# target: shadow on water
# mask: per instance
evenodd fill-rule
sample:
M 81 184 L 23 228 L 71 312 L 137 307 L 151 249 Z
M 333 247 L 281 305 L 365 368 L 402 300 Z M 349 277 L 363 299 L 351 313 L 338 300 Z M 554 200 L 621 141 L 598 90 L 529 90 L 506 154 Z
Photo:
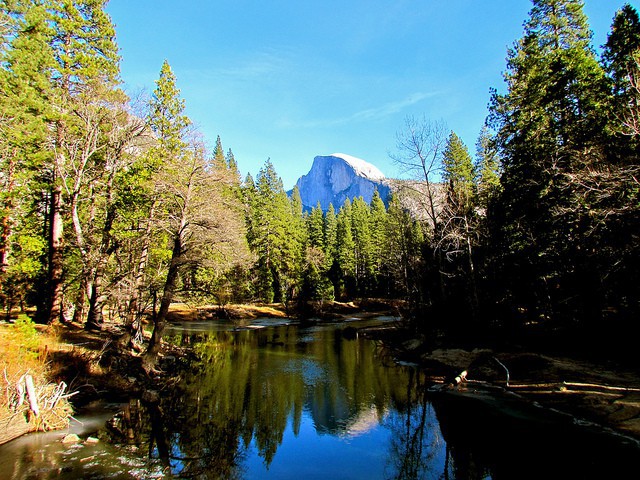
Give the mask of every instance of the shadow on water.
M 377 343 L 357 336 L 357 324 L 300 326 L 288 325 L 231 331 L 198 323 L 171 331 L 171 342 L 194 347 L 198 357 L 173 396 L 160 391 L 131 401 L 102 428 L 98 446 L 77 446 L 75 455 L 54 442 L 48 442 L 59 450 L 22 456 L 10 445 L 0 447 L 0 473 L 15 472 L 10 478 L 152 478 L 167 476 L 182 478 L 408 479 L 531 478 L 613 478 L 635 465 L 640 449 L 596 430 L 574 425 L 569 419 L 496 396 L 430 393 L 424 375 L 412 367 L 395 365 Z
M 629 478 L 630 473 L 637 470 L 637 461 L 640 457 L 638 443 L 633 440 L 613 434 L 595 425 L 584 424 L 567 415 L 500 394 L 469 394 L 453 392 L 431 398 L 444 440 L 447 445 L 447 469 L 445 478 L 484 478 L 478 475 L 490 475 L 492 479 L 565 478 Z

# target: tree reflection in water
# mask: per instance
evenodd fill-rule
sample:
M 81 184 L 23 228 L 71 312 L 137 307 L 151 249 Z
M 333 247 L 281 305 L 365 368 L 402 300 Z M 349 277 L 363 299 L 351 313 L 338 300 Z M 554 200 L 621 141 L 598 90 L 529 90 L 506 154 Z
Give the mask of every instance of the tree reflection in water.
M 297 326 L 284 326 L 257 331 L 234 331 L 213 332 L 207 335 L 185 333 L 179 340 L 195 347 L 200 359 L 181 386 L 180 394 L 170 398 L 161 398 L 157 409 L 147 407 L 155 426 L 147 438 L 155 442 L 154 455 L 162 457 L 164 453 L 162 438 L 169 438 L 170 444 L 171 471 L 182 476 L 196 476 L 203 472 L 215 472 L 221 478 L 242 477 L 242 465 L 250 448 L 255 448 L 267 469 L 272 462 L 289 426 L 297 437 L 304 414 L 310 416 L 318 434 L 347 435 L 379 425 L 387 413 L 390 404 L 408 405 L 408 369 L 388 368 L 375 359 L 375 343 L 368 341 L 345 340 L 338 329 L 301 329 Z
M 433 409 L 427 398 L 427 388 L 421 374 L 416 370 L 409 370 L 406 392 L 406 403 L 402 405 L 396 405 L 396 412 L 388 417 L 387 426 L 392 433 L 389 448 L 389 463 L 388 467 L 391 471 L 389 478 L 400 480 L 427 478 L 448 478 L 448 463 L 442 459 L 445 447 Z M 443 476 L 438 476 L 437 471 L 443 471 Z
M 109 422 L 108 434 L 121 448 L 114 449 L 107 441 L 81 447 L 82 455 L 71 449 L 61 455 L 59 441 L 43 454 L 37 445 L 10 449 L 0 456 L 1 471 L 20 472 L 57 467 L 61 478 L 104 478 L 114 472 L 141 478 L 157 478 L 174 475 L 183 478 L 318 478 L 452 479 L 517 478 L 625 478 L 625 472 L 637 469 L 638 444 L 604 438 L 601 432 L 575 425 L 569 418 L 541 414 L 540 409 L 494 395 L 484 398 L 453 391 L 430 396 L 424 375 L 413 368 L 384 361 L 371 340 L 344 338 L 338 325 L 307 328 L 284 326 L 255 331 L 183 333 L 173 341 L 190 344 L 198 351 L 198 358 L 171 397 L 166 392 L 146 393 L 142 399 L 132 399 L 126 409 Z

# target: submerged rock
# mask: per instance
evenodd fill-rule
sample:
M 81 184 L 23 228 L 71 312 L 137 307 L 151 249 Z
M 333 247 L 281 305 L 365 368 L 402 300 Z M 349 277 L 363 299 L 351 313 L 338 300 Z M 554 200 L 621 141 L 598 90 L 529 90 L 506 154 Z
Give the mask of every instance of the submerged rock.
M 78 435 L 74 434 L 66 434 L 60 441 L 64 444 L 68 444 L 79 443 L 80 439 Z

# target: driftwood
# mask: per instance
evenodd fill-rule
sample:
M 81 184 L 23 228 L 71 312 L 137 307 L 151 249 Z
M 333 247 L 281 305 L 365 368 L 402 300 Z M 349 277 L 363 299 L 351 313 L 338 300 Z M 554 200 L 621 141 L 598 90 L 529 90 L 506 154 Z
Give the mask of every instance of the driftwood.
M 625 387 L 621 387 L 599 384 L 586 383 L 570 382 L 563 382 L 564 386 L 569 389 L 582 390 L 593 390 L 602 392 L 633 393 L 631 392 L 640 393 L 640 388 Z
M 452 384 L 457 385 L 465 381 L 469 371 L 465 370 L 463 371 L 453 379 Z
M 510 378 L 510 373 L 508 369 L 496 356 L 492 357 L 494 361 L 498 364 L 505 370 L 506 374 L 506 384 L 507 388 L 509 386 Z
M 601 384 L 570 382 L 565 382 L 547 383 L 522 383 L 509 385 L 509 389 L 519 391 L 530 393 L 550 393 L 585 394 L 609 396 L 619 396 L 629 393 L 640 393 L 640 388 L 614 386 Z
M 51 383 L 38 386 L 31 375 L 25 374 L 14 383 L 8 380 L 5 373 L 5 408 L 0 411 L 0 445 L 27 433 L 38 431 L 49 431 L 68 427 L 72 411 L 68 399 L 78 392 L 66 393 L 67 385 L 63 382 L 56 384 Z
M 429 388 L 429 391 L 434 392 L 441 392 L 457 386 L 464 382 L 466 382 L 468 373 L 467 370 L 464 370 L 456 376 L 448 381 L 446 380 L 441 383 L 433 385 Z

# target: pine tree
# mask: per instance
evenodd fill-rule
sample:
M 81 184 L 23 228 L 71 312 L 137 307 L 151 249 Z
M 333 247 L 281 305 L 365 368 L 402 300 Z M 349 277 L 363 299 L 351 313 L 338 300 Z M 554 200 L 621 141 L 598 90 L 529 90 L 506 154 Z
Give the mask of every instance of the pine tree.
M 52 86 L 48 73 L 54 64 L 53 52 L 50 46 L 51 31 L 45 6 L 37 2 L 14 3 L 11 8 L 5 3 L 0 10 L 4 22 L 2 36 L 0 79 L 0 138 L 0 251 L 0 299 L 7 309 L 16 302 L 22 302 L 29 289 L 38 288 L 38 278 L 43 276 L 44 266 L 41 261 L 45 239 L 41 234 L 43 220 L 37 212 L 46 210 L 46 206 L 33 204 L 31 200 L 42 187 L 40 173 L 44 166 L 51 163 L 50 150 L 46 148 L 48 133 L 47 129 L 55 115 L 51 107 Z
M 373 275 L 373 266 L 372 243 L 370 227 L 370 214 L 369 205 L 364 201 L 362 197 L 354 198 L 351 213 L 351 227 L 354 243 L 356 292 L 360 294 L 370 293 L 368 292 Z
M 603 53 L 603 63 L 611 84 L 611 97 L 610 130 L 618 162 L 631 163 L 637 160 L 637 139 L 632 138 L 638 136 L 640 125 L 637 113 L 640 109 L 640 77 L 637 73 L 640 69 L 640 18 L 637 11 L 630 4 L 625 4 L 616 14 Z
M 442 215 L 442 227 L 437 233 L 435 248 L 440 259 L 439 270 L 445 274 L 441 280 L 444 287 L 445 297 L 452 300 L 447 307 L 449 311 L 459 313 L 458 318 L 466 320 L 475 316 L 478 299 L 474 259 L 474 249 L 477 241 L 476 187 L 474 166 L 467 148 L 455 133 L 451 131 L 443 157 L 443 177 L 447 185 L 447 194 Z M 470 299 L 472 308 L 468 311 L 461 311 L 466 299 Z
M 258 218 L 257 203 L 257 189 L 253 178 L 249 172 L 246 176 L 241 188 L 242 197 L 245 208 L 245 222 L 247 226 L 247 240 L 249 245 L 253 245 L 256 240 L 257 231 L 256 230 L 257 225 L 256 222 Z
M 485 209 L 489 206 L 490 200 L 500 193 L 500 162 L 494 139 L 489 132 L 488 127 L 483 126 L 476 144 L 476 159 L 475 170 L 477 175 L 478 205 Z
M 337 216 L 333 204 L 330 203 L 324 218 L 324 237 L 325 255 L 328 263 L 331 264 L 336 257 L 337 253 Z
M 63 264 L 63 252 L 76 254 L 82 264 L 81 281 L 89 288 L 95 268 L 88 260 L 91 253 L 100 252 L 100 247 L 86 242 L 94 236 L 86 234 L 93 223 L 97 231 L 108 231 L 100 222 L 108 220 L 102 205 L 92 202 L 102 194 L 96 191 L 96 198 L 82 199 L 97 212 L 93 222 L 85 222 L 79 208 L 81 196 L 92 196 L 91 187 L 104 179 L 105 152 L 114 138 L 114 123 L 118 123 L 116 110 L 127 100 L 118 89 L 119 60 L 113 25 L 104 10 L 105 0 L 56 2 L 32 0 L 12 2 L 3 11 L 30 23 L 29 29 L 24 31 L 14 30 L 16 40 L 14 53 L 29 51 L 29 66 L 22 60 L 7 63 L 18 73 L 21 65 L 30 69 L 32 80 L 38 76 L 37 87 L 41 94 L 38 102 L 34 96 L 25 96 L 27 112 L 39 118 L 41 125 L 33 130 L 42 132 L 42 122 L 46 123 L 47 140 L 52 148 L 40 150 L 56 153 L 51 156 L 41 155 L 30 188 L 44 190 L 48 199 L 48 271 L 44 287 L 43 304 L 37 306 L 40 319 L 52 322 L 61 319 Z M 63 249 L 64 222 L 73 225 L 75 252 Z M 37 103 L 48 106 L 49 114 L 39 110 Z M 97 243 L 102 245 L 104 236 Z
M 84 313 L 84 291 L 89 298 L 89 308 L 86 327 L 97 326 L 101 321 L 101 306 L 95 302 L 103 297 L 99 290 L 110 246 L 111 228 L 114 213 L 111 193 L 95 187 L 108 184 L 108 179 L 118 169 L 115 165 L 119 160 L 116 155 L 109 157 L 105 155 L 114 151 L 121 138 L 115 138 L 126 125 L 126 96 L 119 87 L 119 58 L 114 26 L 105 10 L 106 0 L 88 0 L 84 1 L 53 2 L 49 5 L 54 33 L 51 42 L 56 61 L 52 76 L 56 89 L 54 103 L 59 113 L 53 134 L 56 153 L 51 170 L 52 188 L 61 190 L 61 202 L 69 205 L 62 211 L 70 216 L 64 218 L 73 228 L 73 246 L 81 267 L 80 283 L 76 287 L 76 312 Z M 51 208 L 54 221 L 58 208 Z
M 332 274 L 332 281 L 338 284 L 336 291 L 338 297 L 350 296 L 355 293 L 356 262 L 355 251 L 355 243 L 352 230 L 352 208 L 351 201 L 347 198 L 340 209 L 337 216 L 336 241 L 336 256 L 338 271 Z
M 472 160 L 467 148 L 455 132 L 451 132 L 447 142 L 443 156 L 443 179 L 448 185 L 448 192 L 449 202 L 455 202 L 457 207 L 464 210 L 469 210 L 474 197 L 475 183 L 475 174 Z
M 185 107 L 185 102 L 180 96 L 180 91 L 177 87 L 176 78 L 167 60 L 162 65 L 150 105 L 149 122 L 152 130 L 157 137 L 157 144 L 153 153 L 159 157 L 160 161 L 168 161 L 180 155 L 187 145 L 188 128 L 192 122 L 184 113 Z
M 250 221 L 250 246 L 258 257 L 257 272 L 258 279 L 257 292 L 258 296 L 266 301 L 286 302 L 292 298 L 299 281 L 304 245 L 304 222 L 302 216 L 302 204 L 299 198 L 299 194 L 290 200 L 283 188 L 282 181 L 276 172 L 271 161 L 267 160 L 264 167 L 259 171 L 256 181 L 255 197 L 252 217 Z
M 162 296 L 159 310 L 154 319 L 154 330 L 147 350 L 146 361 L 151 367 L 155 364 L 167 318 L 168 311 L 178 285 L 178 276 L 185 254 L 187 230 L 187 217 L 191 198 L 180 199 L 181 184 L 185 181 L 189 182 L 196 169 L 189 168 L 195 158 L 188 158 L 188 131 L 191 121 L 184 113 L 185 106 L 169 63 L 164 60 L 150 104 L 148 122 L 156 137 L 156 144 L 150 149 L 149 154 L 157 166 L 158 172 L 154 194 L 158 196 L 160 215 L 168 220 L 169 238 L 167 247 L 171 253 L 168 269 L 162 290 Z M 172 183 L 176 188 L 176 196 L 172 196 Z M 185 171 L 186 179 L 182 174 L 183 166 L 192 171 Z M 186 192 L 191 195 L 189 187 Z
M 162 64 L 155 88 L 149 101 L 146 121 L 154 137 L 152 145 L 146 148 L 140 159 L 138 167 L 142 175 L 139 196 L 136 200 L 140 214 L 139 222 L 144 232 L 132 255 L 136 258 L 136 265 L 133 269 L 134 273 L 133 288 L 130 294 L 127 328 L 133 341 L 140 336 L 142 306 L 146 303 L 144 297 L 147 284 L 147 270 L 154 266 L 160 271 L 164 270 L 166 258 L 174 256 L 173 248 L 176 242 L 175 238 L 169 240 L 164 230 L 160 236 L 157 231 L 167 216 L 176 214 L 169 214 L 167 206 L 162 194 L 171 181 L 170 177 L 173 173 L 179 183 L 178 174 L 179 163 L 188 147 L 187 139 L 192 121 L 184 114 L 185 104 L 177 87 L 176 78 L 167 60 Z M 176 287 L 179 270 L 181 249 L 176 249 L 173 268 L 170 273 L 173 278 L 169 283 L 159 281 L 151 288 L 154 306 L 154 329 L 158 330 L 148 361 L 153 362 L 155 353 L 158 348 L 168 309 Z M 161 302 L 165 299 L 164 290 L 167 290 L 165 305 L 161 303 L 160 314 L 155 310 L 156 291 L 162 292 Z M 163 252 L 156 258 L 152 257 L 151 252 Z M 174 236 L 176 232 L 172 225 Z
M 377 290 L 380 291 L 382 276 L 384 273 L 384 247 L 386 240 L 386 217 L 387 215 L 386 208 L 377 190 L 375 190 L 370 205 L 370 227 L 369 227 L 371 238 L 371 254 L 373 270 L 372 275 L 372 282 Z
M 220 136 L 218 135 L 217 137 L 215 146 L 214 146 L 212 162 L 213 167 L 221 171 L 225 170 L 228 166 L 227 160 L 224 153 Z
M 640 48 L 640 18 L 636 9 L 627 3 L 621 9 L 616 12 L 604 49 L 602 57 L 605 69 L 612 82 L 612 91 L 615 97 L 623 97 L 628 94 L 631 87 L 629 74 L 635 67 L 635 61 L 634 56 Z
M 305 257 L 305 246 L 307 243 L 307 231 L 305 223 L 305 218 L 304 209 L 298 186 L 296 184 L 292 191 L 290 199 L 290 218 L 287 225 L 288 229 L 287 235 L 289 239 L 287 249 L 289 256 L 289 263 L 285 265 L 286 269 L 285 302 L 293 300 L 299 289 L 302 274 L 303 264 Z
M 319 202 L 311 211 L 307 218 L 308 243 L 310 246 L 319 248 L 323 250 L 325 249 L 324 229 L 324 216 Z
M 392 194 L 390 198 L 386 218 L 385 229 L 384 261 L 391 283 L 391 292 L 395 295 L 399 295 L 420 302 L 420 279 L 423 269 L 421 248 L 424 240 L 421 229 L 418 223 L 403 207 L 397 194 Z
M 225 157 L 226 164 L 229 171 L 233 179 L 233 183 L 239 187 L 241 183 L 241 176 L 236 159 L 231 149 L 229 149 Z
M 505 281 L 506 297 L 518 298 L 520 308 L 530 315 L 545 318 L 553 311 L 556 300 L 551 296 L 562 291 L 556 286 L 571 268 L 572 255 L 566 251 L 567 239 L 574 238 L 580 228 L 580 216 L 571 214 L 575 200 L 571 183 L 571 175 L 598 162 L 596 153 L 603 142 L 606 118 L 603 113 L 606 97 L 606 84 L 604 74 L 590 45 L 591 35 L 581 0 L 535 0 L 522 37 L 509 52 L 505 77 L 508 90 L 505 95 L 493 94 L 490 118 L 497 131 L 497 138 L 503 170 L 501 180 L 503 189 L 490 214 L 493 225 L 495 254 L 504 268 L 500 276 Z

